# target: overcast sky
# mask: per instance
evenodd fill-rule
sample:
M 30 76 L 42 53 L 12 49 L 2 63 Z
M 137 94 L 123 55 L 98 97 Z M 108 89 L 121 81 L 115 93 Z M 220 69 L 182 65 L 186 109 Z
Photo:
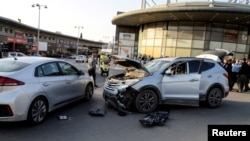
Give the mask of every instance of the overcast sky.
M 84 39 L 92 40 L 97 41 L 111 41 L 115 34 L 115 25 L 112 25 L 111 21 L 118 11 L 125 12 L 140 9 L 142 0 L 1 0 L 0 16 L 14 20 L 18 21 L 20 18 L 22 23 L 36 28 L 38 27 L 38 14 L 39 12 L 38 7 L 32 7 L 32 3 L 33 4 L 47 5 L 48 8 L 46 9 L 42 6 L 40 10 L 40 27 L 41 29 L 53 32 L 59 31 L 63 34 L 73 36 L 78 36 L 78 29 L 74 26 L 81 26 L 84 28 L 79 30 L 82 34 Z M 167 0 L 147 0 L 149 5 L 153 6 L 154 3 L 159 4 L 165 4 Z

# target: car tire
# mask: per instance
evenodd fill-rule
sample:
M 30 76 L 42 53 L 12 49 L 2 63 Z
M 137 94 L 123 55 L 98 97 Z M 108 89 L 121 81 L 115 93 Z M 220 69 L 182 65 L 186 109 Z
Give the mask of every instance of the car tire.
M 94 90 L 92 85 L 90 83 L 86 86 L 85 93 L 84 100 L 89 101 L 92 99 L 93 95 L 93 90 Z
M 210 89 L 209 93 L 208 91 L 206 102 L 209 107 L 214 108 L 219 107 L 221 103 L 222 99 L 222 90 L 217 87 L 213 87 L 215 88 Z
M 157 108 L 158 104 L 158 99 L 157 95 L 153 90 L 148 89 L 141 91 L 136 97 L 135 104 L 136 110 L 141 113 L 148 113 L 152 112 Z
M 43 122 L 46 118 L 48 113 L 48 104 L 46 100 L 44 99 L 46 98 L 39 97 L 35 99 L 31 104 L 29 108 L 28 115 L 28 122 L 32 124 L 33 125 L 39 124 Z

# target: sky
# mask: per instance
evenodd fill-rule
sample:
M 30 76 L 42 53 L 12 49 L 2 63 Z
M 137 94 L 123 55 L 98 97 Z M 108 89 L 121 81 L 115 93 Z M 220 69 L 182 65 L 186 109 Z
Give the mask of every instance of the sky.
M 142 0 L 5 0 L 1 1 L 0 16 L 4 17 L 9 19 L 18 21 L 19 18 L 23 24 L 34 27 L 34 28 L 38 28 L 39 7 L 32 7 L 32 4 L 38 4 L 42 5 L 40 11 L 40 29 L 52 32 L 59 32 L 66 35 L 79 37 L 82 32 L 83 39 L 88 39 L 88 40 L 108 42 L 112 41 L 115 34 L 115 25 L 113 25 L 111 21 L 116 15 L 118 11 L 122 12 L 126 12 L 141 9 Z M 147 7 L 150 6 L 165 4 L 167 0 L 147 0 Z M 78 29 L 74 27 L 84 27 Z M 46 4 L 47 9 L 43 8 Z

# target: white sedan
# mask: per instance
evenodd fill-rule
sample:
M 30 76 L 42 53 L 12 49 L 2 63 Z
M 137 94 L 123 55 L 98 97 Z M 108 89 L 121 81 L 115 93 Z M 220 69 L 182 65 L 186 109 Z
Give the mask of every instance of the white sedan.
M 8 58 L 0 59 L 0 121 L 8 122 L 11 121 L 24 121 L 26 120 L 33 124 L 38 124 L 44 121 L 48 113 L 56 109 L 65 105 L 73 102 L 80 99 L 91 100 L 94 91 L 93 86 L 93 78 L 86 73 L 82 71 L 77 69 L 74 65 L 66 61 L 58 59 L 53 58 L 41 57 L 20 57 L 15 59 L 13 58 Z

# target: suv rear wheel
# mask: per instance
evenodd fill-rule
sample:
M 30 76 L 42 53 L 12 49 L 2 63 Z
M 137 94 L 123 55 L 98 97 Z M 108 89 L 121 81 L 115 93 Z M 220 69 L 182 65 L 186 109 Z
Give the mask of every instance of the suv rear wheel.
M 208 92 L 206 101 L 209 107 L 214 108 L 218 107 L 221 103 L 222 99 L 222 90 L 217 87 L 212 88 L 209 92 Z

